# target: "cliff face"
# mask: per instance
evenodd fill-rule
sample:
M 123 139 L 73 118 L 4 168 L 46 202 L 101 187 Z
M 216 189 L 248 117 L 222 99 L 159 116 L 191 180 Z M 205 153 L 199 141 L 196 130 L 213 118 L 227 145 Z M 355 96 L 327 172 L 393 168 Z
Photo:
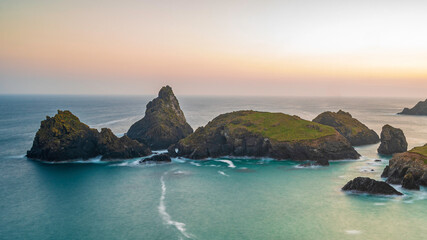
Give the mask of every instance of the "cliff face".
M 59 111 L 54 117 L 48 117 L 41 122 L 41 126 L 34 139 L 32 148 L 27 153 L 27 157 L 49 161 L 59 161 L 79 159 L 86 159 L 102 155 L 104 159 L 115 159 L 139 157 L 145 156 L 151 153 L 150 149 L 137 141 L 133 141 L 126 137 L 120 138 L 116 137 L 109 129 L 102 129 L 101 134 L 97 130 L 90 128 L 69 111 Z
M 378 149 L 378 153 L 383 154 L 390 155 L 390 154 L 406 152 L 407 150 L 408 144 L 406 140 L 406 138 L 402 130 L 397 128 L 395 128 L 389 125 L 385 125 L 382 129 L 381 136 L 381 143 Z
M 165 149 L 172 144 L 177 143 L 180 139 L 184 138 L 193 132 L 193 130 L 186 120 L 184 114 L 180 108 L 179 103 L 170 87 L 166 86 L 161 89 L 157 98 L 148 103 L 146 109 L 144 118 L 133 124 L 127 132 L 127 136 L 132 139 L 134 139 L 149 146 L 153 149 Z
M 427 186 L 427 144 L 426 146 L 415 148 L 408 152 L 396 154 L 393 157 L 389 162 L 389 164 L 384 170 L 381 177 L 387 178 L 387 182 L 393 184 L 402 184 L 403 187 L 411 189 L 419 189 L 419 185 Z
M 370 129 L 365 125 L 356 119 L 352 117 L 350 113 L 339 110 L 337 113 L 333 112 L 325 112 L 317 116 L 312 122 L 315 122 L 333 127 L 348 140 L 354 146 L 373 144 L 377 143 L 380 141 L 379 137 L 376 132 Z
M 421 101 L 417 103 L 414 107 L 410 109 L 408 108 L 403 109 L 403 111 L 397 114 L 410 115 L 427 115 L 427 100 L 424 101 Z
M 220 115 L 210 122 L 204 127 L 199 128 L 192 134 L 169 148 L 170 154 L 195 159 L 200 159 L 212 157 L 229 156 L 271 157 L 278 159 L 309 160 L 323 161 L 341 159 L 356 159 L 360 156 L 353 148 L 347 140 L 331 127 L 304 120 L 296 116 L 292 116 L 280 113 L 274 113 L 250 111 L 239 111 Z

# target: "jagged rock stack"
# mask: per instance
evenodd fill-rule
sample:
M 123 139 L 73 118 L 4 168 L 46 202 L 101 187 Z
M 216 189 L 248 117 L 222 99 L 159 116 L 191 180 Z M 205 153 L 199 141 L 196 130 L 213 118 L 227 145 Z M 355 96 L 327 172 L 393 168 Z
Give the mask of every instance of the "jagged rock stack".
M 381 143 L 378 149 L 378 153 L 382 154 L 389 155 L 396 153 L 400 153 L 408 151 L 407 150 L 408 144 L 406 140 L 406 138 L 402 130 L 397 128 L 395 128 L 389 125 L 385 125 L 382 129 L 381 136 Z
M 154 150 L 168 148 L 170 145 L 175 143 L 191 134 L 193 130 L 187 122 L 183 112 L 180 107 L 179 103 L 170 86 L 161 87 L 158 97 L 148 103 L 146 107 L 145 116 L 140 120 L 132 125 L 128 131 L 127 136 L 147 145 Z
M 126 136 L 119 138 L 114 135 L 109 128 L 103 128 L 100 133 L 95 129 L 90 128 L 69 111 L 59 111 L 54 117 L 47 116 L 45 120 L 41 122 L 41 126 L 36 135 L 31 149 L 27 153 L 27 157 L 48 161 L 60 161 L 80 159 L 86 159 L 102 155 L 102 160 L 142 157 L 151 154 L 150 149 L 145 145 L 130 139 Z
M 410 109 L 408 108 L 404 108 L 402 112 L 401 112 L 397 114 L 408 115 L 427 115 L 427 100 L 423 101 L 421 101 L 417 103 L 414 107 Z
M 315 122 L 333 127 L 346 138 L 354 146 L 358 146 L 378 143 L 380 141 L 379 137 L 375 131 L 370 129 L 365 125 L 356 119 L 352 117 L 350 113 L 340 110 L 337 112 L 330 112 L 330 111 L 322 113 L 315 118 L 312 122 Z

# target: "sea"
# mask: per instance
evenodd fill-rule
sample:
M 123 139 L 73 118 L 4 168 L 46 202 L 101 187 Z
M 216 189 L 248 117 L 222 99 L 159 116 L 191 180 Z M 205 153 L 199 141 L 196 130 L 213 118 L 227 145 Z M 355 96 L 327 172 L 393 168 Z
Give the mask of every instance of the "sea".
M 140 165 L 137 159 L 115 162 L 103 162 L 98 158 L 72 163 L 52 164 L 29 160 L 25 156 L 42 121 L 47 116 L 53 116 L 58 109 L 72 111 L 83 122 L 94 128 L 110 127 L 116 135 L 122 136 L 132 124 L 144 116 L 145 105 L 156 96 L 81 96 L 1 95 L 0 100 L 0 239 L 20 240 L 29 239 L 50 239 L 54 240 L 79 239 L 103 240 L 114 239 L 204 239 L 208 240 L 245 239 L 358 239 L 362 240 L 427 239 L 427 189 L 423 188 L 419 191 L 410 191 L 394 186 L 405 195 L 391 197 L 346 193 L 340 190 L 348 181 L 360 176 L 381 180 L 380 175 L 391 157 L 377 155 L 378 144 L 355 148 L 363 156 L 358 160 L 333 161 L 329 167 L 299 167 L 296 161 L 278 161 L 266 158 L 234 158 L 228 157 L 198 161 L 183 159 L 173 159 L 173 163 Z M 343 110 L 348 112 L 379 134 L 383 125 L 389 124 L 404 131 L 410 148 L 427 143 L 427 117 L 396 115 L 405 107 L 411 107 L 421 99 L 367 98 L 259 97 L 224 97 L 178 96 L 182 108 L 190 125 L 195 129 L 206 124 L 219 114 L 239 110 L 255 110 L 287 113 L 311 120 L 322 112 Z

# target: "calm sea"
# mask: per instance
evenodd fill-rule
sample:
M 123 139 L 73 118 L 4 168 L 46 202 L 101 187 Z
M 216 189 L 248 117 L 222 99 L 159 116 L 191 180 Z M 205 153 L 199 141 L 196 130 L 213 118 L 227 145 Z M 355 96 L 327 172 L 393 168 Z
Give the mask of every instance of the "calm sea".
M 308 168 L 298 168 L 297 163 L 290 161 L 273 161 L 266 159 L 216 159 L 208 161 L 181 161 L 176 158 L 172 164 L 139 166 L 135 159 L 117 163 L 102 163 L 94 158 L 91 163 L 45 164 L 28 160 L 24 156 L 31 145 L 36 132 L 46 115 L 54 115 L 57 109 L 69 109 L 84 122 L 95 128 L 109 127 L 118 135 L 123 135 L 132 123 L 143 117 L 145 106 L 154 96 L 129 97 L 107 96 L 0 96 L 0 239 L 103 239 L 261 239 L 425 239 L 427 235 L 427 192 L 425 188 L 420 191 L 408 191 L 397 188 L 406 194 L 402 197 L 381 197 L 345 194 L 339 190 L 346 182 L 358 176 L 366 176 L 378 179 L 389 158 L 376 155 L 377 144 L 356 148 L 362 156 L 361 160 L 333 162 L 330 167 Z M 405 107 L 414 105 L 419 99 L 307 98 L 179 97 L 181 107 L 193 128 L 204 125 L 218 114 L 236 110 L 249 109 L 289 113 L 310 120 L 323 111 L 344 109 L 379 133 L 382 125 L 387 124 L 403 129 L 411 147 L 427 143 L 427 117 L 402 116 L 394 114 Z M 383 159 L 378 164 L 374 159 Z

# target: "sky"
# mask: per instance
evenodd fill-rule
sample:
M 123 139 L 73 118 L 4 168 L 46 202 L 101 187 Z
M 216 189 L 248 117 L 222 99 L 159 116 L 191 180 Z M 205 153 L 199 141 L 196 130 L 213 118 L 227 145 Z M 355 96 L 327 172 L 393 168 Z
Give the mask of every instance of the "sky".
M 136 95 L 155 94 L 161 86 L 169 84 L 177 94 L 190 95 L 312 96 L 425 97 L 427 93 L 427 1 L 361 0 L 357 1 L 341 0 L 254 1 L 250 0 L 205 1 L 169 0 L 146 1 L 140 0 L 102 1 L 62 0 L 0 0 L 0 94 L 69 94 Z

